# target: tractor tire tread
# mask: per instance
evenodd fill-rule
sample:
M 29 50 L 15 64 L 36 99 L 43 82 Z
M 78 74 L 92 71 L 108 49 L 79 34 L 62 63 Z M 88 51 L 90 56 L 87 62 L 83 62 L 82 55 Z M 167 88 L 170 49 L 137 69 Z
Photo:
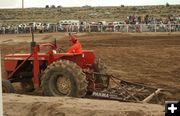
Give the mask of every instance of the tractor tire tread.
M 77 87 L 77 92 L 73 95 L 71 96 L 80 97 L 84 97 L 86 95 L 87 87 L 88 84 L 87 83 L 86 77 L 81 68 L 75 63 L 71 61 L 67 60 L 59 60 L 57 61 L 56 61 L 49 65 L 45 70 L 42 76 L 41 80 L 42 84 L 41 82 L 41 88 L 42 86 L 44 93 L 45 91 L 45 95 L 51 96 L 53 95 L 50 91 L 48 87 L 47 88 L 48 82 L 50 77 L 47 76 L 47 73 L 51 70 L 52 70 L 57 67 L 61 67 L 61 69 L 67 69 L 65 70 L 69 73 L 73 73 L 72 74 L 75 79 L 75 80 Z
M 2 79 L 2 87 L 5 87 L 6 91 L 7 89 L 6 93 L 14 93 L 14 88 L 9 80 L 6 80 Z

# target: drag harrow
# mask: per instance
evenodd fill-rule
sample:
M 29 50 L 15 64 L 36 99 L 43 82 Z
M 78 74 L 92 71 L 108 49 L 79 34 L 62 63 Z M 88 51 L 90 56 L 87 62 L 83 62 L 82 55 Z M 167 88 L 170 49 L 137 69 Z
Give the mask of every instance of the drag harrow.
M 129 102 L 141 102 L 146 103 L 153 99 L 154 97 L 159 98 L 156 96 L 160 93 L 161 89 L 159 89 L 151 87 L 141 84 L 129 82 L 118 78 L 112 75 L 102 74 L 93 72 L 92 75 L 100 75 L 107 76 L 109 80 L 109 85 L 106 89 L 102 90 L 97 89 L 93 91 L 91 95 L 86 97 L 90 98 L 94 98 L 103 99 L 115 100 Z M 157 98 L 156 100 L 158 100 Z

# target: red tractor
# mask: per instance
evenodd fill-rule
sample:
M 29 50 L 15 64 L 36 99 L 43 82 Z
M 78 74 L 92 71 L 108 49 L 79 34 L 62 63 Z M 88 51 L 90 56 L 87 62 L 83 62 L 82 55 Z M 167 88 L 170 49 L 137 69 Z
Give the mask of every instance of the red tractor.
M 3 80 L 3 92 L 12 92 L 14 91 L 13 87 L 10 83 L 20 82 L 22 86 L 25 91 L 32 91 L 41 88 L 44 95 L 51 96 L 58 96 L 62 95 L 80 97 L 84 97 L 88 93 L 92 93 L 93 91 L 98 89 L 101 90 L 107 87 L 109 81 L 107 76 L 101 75 L 95 75 L 91 73 L 94 72 L 106 74 L 106 69 L 104 65 L 98 61 L 99 62 L 95 62 L 94 51 L 90 50 L 83 50 L 83 54 L 66 53 L 60 48 L 57 47 L 56 42 L 52 43 L 35 44 L 34 40 L 34 36 L 32 33 L 31 52 L 26 54 L 13 54 L 5 55 L 4 58 L 5 80 Z M 46 53 L 41 53 L 41 48 L 46 46 L 50 47 Z
M 34 41 L 34 36 L 32 32 L 31 52 L 26 54 L 13 54 L 5 55 L 4 58 L 5 80 L 2 81 L 3 88 L 3 92 L 15 92 L 11 83 L 20 82 L 22 86 L 22 88 L 26 91 L 42 90 L 42 94 L 49 96 L 61 96 L 88 97 L 117 100 L 122 101 L 144 102 L 148 102 L 155 96 L 162 91 L 158 89 L 140 84 L 125 81 L 112 75 L 108 75 L 106 71 L 106 67 L 100 62 L 100 60 L 96 62 L 95 59 L 94 52 L 91 50 L 83 50 L 82 54 L 65 53 L 62 49 L 57 47 L 56 42 L 52 43 L 37 44 Z M 42 53 L 41 48 L 45 48 L 43 47 L 48 46 L 50 47 L 46 53 Z M 111 84 L 109 85 L 110 80 Z

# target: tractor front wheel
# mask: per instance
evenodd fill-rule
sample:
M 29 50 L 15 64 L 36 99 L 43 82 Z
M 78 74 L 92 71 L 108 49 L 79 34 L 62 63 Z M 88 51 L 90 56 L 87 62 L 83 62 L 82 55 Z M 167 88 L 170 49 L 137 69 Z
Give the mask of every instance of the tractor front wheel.
M 87 83 L 85 74 L 83 73 L 81 68 L 76 64 L 70 61 L 66 60 L 58 60 L 60 61 L 56 61 L 49 65 L 42 76 L 42 83 L 41 83 L 44 94 L 48 96 L 62 96 L 62 95 L 66 96 L 83 97 L 86 95 L 87 89 Z
M 2 92 L 5 93 L 14 93 L 14 89 L 12 85 L 9 80 L 2 80 Z

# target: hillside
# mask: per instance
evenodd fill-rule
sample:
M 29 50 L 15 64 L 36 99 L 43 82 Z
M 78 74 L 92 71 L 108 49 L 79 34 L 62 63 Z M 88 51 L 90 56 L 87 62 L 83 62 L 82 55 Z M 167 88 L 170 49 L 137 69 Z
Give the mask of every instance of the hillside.
M 159 17 L 164 18 L 171 14 L 178 16 L 180 15 L 180 5 L 174 5 L 169 7 L 163 6 L 135 6 L 137 7 L 130 6 L 120 7 L 122 6 L 116 7 L 88 7 L 90 6 L 82 7 L 70 7 L 50 8 L 27 8 L 23 10 L 21 9 L 0 9 L 0 23 L 13 24 L 25 22 L 52 22 L 56 23 L 60 20 L 69 19 L 76 19 L 89 22 L 94 21 L 117 21 L 126 19 L 127 16 L 135 14 L 136 15 L 140 16 L 151 15 L 151 16 L 159 18 Z

